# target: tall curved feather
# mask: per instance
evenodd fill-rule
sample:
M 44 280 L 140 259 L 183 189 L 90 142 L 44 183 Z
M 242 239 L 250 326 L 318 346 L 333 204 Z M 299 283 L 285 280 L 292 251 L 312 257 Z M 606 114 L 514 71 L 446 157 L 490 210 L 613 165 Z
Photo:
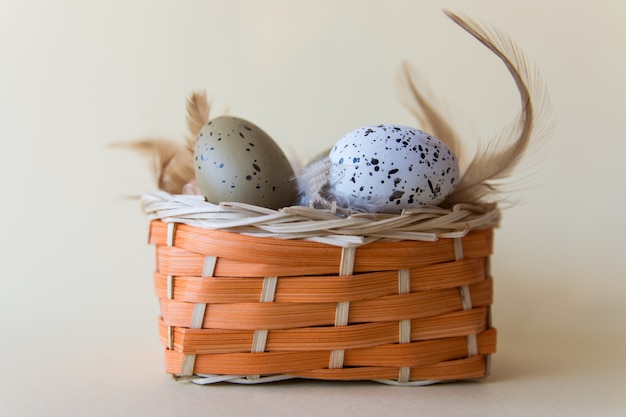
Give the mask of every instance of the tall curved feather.
M 544 123 L 539 117 L 544 117 L 548 109 L 547 96 L 544 92 L 544 85 L 538 72 L 530 70 L 526 57 L 517 45 L 508 36 L 493 28 L 489 28 L 474 20 L 446 10 L 444 12 L 456 23 L 479 41 L 501 59 L 512 76 L 519 91 L 521 102 L 521 111 L 517 118 L 484 146 L 479 145 L 478 150 L 453 193 L 445 200 L 442 206 L 449 207 L 457 203 L 466 203 L 479 204 L 496 200 L 508 185 L 501 180 L 507 179 L 523 158 L 530 144 L 541 132 L 536 129 L 538 122 Z M 539 98 L 540 106 L 535 105 L 535 97 Z
M 414 68 L 408 62 L 404 62 L 402 69 L 403 83 L 403 87 L 407 86 L 410 93 L 412 103 L 404 103 L 407 107 L 419 121 L 423 130 L 432 134 L 448 146 L 459 161 L 462 151 L 462 144 L 460 136 L 449 121 L 445 116 L 444 107 L 443 103 L 435 97 L 433 92 L 428 88 L 426 83 L 422 82 L 418 84 L 419 76 Z

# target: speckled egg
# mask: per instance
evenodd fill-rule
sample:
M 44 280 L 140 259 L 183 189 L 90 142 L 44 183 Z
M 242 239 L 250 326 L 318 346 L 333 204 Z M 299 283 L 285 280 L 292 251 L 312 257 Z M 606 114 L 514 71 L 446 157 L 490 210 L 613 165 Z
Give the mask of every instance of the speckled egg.
M 230 202 L 240 202 L 275 209 L 293 205 L 297 194 L 293 168 L 283 152 L 270 136 L 254 124 L 244 119 L 228 116 L 222 116 L 211 120 L 200 130 L 195 150 L 195 172 L 198 185 L 206 199 L 211 203 Z
M 399 213 L 404 209 L 428 205 L 438 205 L 453 191 L 459 179 L 459 167 L 456 157 L 445 144 L 433 136 L 418 129 L 402 125 L 383 124 L 359 128 L 349 133 L 339 140 L 329 153 L 331 163 L 329 183 L 329 192 L 340 205 L 367 212 Z

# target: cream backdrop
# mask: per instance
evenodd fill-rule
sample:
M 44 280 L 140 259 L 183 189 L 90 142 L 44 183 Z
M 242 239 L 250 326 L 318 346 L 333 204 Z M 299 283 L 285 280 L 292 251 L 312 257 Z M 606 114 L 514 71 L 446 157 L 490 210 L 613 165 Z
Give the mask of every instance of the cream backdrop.
M 622 0 L 591 1 L 500 0 L 374 1 L 38 1 L 0 0 L 0 273 L 0 414 L 6 416 L 37 415 L 244 415 L 375 415 L 424 411 L 440 415 L 624 415 L 626 384 L 626 269 L 624 265 L 625 208 L 626 2 Z M 147 159 L 109 147 L 110 143 L 147 137 L 181 138 L 185 131 L 185 98 L 193 89 L 206 89 L 216 115 L 226 111 L 253 121 L 273 136 L 294 160 L 304 161 L 356 127 L 379 122 L 417 123 L 401 103 L 397 80 L 401 61 L 410 60 L 427 78 L 432 88 L 447 101 L 460 129 L 478 137 L 489 136 L 514 116 L 519 106 L 515 87 L 501 63 L 442 14 L 444 7 L 489 21 L 511 35 L 540 68 L 548 85 L 557 123 L 550 144 L 541 150 L 539 169 L 516 207 L 507 210 L 496 236 L 494 321 L 499 330 L 499 352 L 494 356 L 492 376 L 485 381 L 411 389 L 393 388 L 375 384 L 295 383 L 253 387 L 225 386 L 200 387 L 172 382 L 164 375 L 156 324 L 158 308 L 152 289 L 153 251 L 147 244 L 147 221 L 134 201 L 123 198 L 154 189 Z

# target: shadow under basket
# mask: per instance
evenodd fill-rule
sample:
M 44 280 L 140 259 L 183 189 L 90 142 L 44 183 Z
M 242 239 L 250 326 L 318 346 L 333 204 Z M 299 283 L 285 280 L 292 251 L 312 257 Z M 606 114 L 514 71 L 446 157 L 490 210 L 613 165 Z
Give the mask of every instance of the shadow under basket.
M 233 230 L 197 226 L 200 221 L 215 222 L 214 216 L 197 209 L 205 202 L 186 196 L 182 205 L 175 201 L 183 197 L 160 193 L 142 202 L 151 219 L 149 242 L 156 247 L 156 267 L 154 284 L 160 305 L 159 331 L 165 350 L 165 369 L 170 375 L 203 384 L 227 381 L 248 384 L 299 378 L 326 380 L 369 380 L 395 385 L 424 385 L 438 382 L 479 378 L 488 375 L 490 358 L 496 347 L 496 330 L 492 327 L 490 309 L 493 299 L 493 285 L 489 267 L 493 246 L 493 229 L 499 218 L 495 208 L 471 214 L 488 222 L 462 218 L 449 222 L 449 229 L 430 232 L 431 241 L 381 238 L 381 232 L 374 232 L 356 245 L 348 239 L 337 245 L 300 236 L 312 233 L 305 226 L 313 222 L 328 221 L 332 212 L 321 215 L 326 220 L 303 218 L 298 209 L 275 211 L 260 208 L 255 216 L 264 234 L 250 233 L 250 221 L 235 221 Z M 285 217 L 297 218 L 299 238 L 270 237 L 266 229 L 291 223 Z M 418 217 L 413 213 L 374 219 L 365 217 L 371 230 L 380 230 L 379 225 L 405 216 L 400 236 L 409 236 L 406 216 Z M 244 209 L 238 208 L 211 205 L 212 209 L 240 213 Z M 325 225 L 325 235 L 342 237 L 347 233 L 336 228 L 330 233 Z M 487 227 L 460 227 L 473 222 Z M 342 227 L 358 227 L 358 221 Z

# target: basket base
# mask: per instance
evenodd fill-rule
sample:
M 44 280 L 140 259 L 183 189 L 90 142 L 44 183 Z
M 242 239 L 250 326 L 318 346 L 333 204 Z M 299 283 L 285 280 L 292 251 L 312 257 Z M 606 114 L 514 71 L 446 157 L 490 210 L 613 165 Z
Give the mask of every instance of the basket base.
M 268 356 L 282 357 L 284 353 L 273 355 L 269 352 L 236 354 L 238 358 L 250 358 L 254 361 L 242 360 L 246 367 L 246 373 L 203 373 L 202 370 L 215 369 L 209 365 L 212 356 L 227 357 L 231 355 L 196 355 L 194 368 L 201 371 L 189 376 L 183 376 L 179 373 L 186 356 L 166 348 L 165 353 L 167 371 L 177 380 L 185 380 L 204 385 L 225 382 L 248 385 L 274 382 L 292 379 L 306 379 L 336 381 L 373 381 L 390 385 L 403 386 L 416 386 L 463 380 L 477 379 L 487 377 L 490 372 L 491 355 L 495 350 L 496 330 L 492 328 L 481 333 L 478 338 L 480 353 L 474 356 L 442 361 L 432 364 L 402 367 L 386 366 L 359 366 L 334 369 L 324 368 L 302 371 L 266 374 L 262 372 L 265 363 L 274 363 Z M 297 368 L 302 364 L 297 359 L 297 355 L 290 355 L 294 360 L 293 368 Z M 420 345 L 419 342 L 401 345 L 392 346 Z M 389 357 L 390 362 L 397 361 L 396 357 Z M 251 366 L 251 362 L 255 362 L 261 366 Z M 306 352 L 306 356 L 311 356 L 311 352 Z M 328 357 L 328 352 L 323 352 L 324 356 Z

